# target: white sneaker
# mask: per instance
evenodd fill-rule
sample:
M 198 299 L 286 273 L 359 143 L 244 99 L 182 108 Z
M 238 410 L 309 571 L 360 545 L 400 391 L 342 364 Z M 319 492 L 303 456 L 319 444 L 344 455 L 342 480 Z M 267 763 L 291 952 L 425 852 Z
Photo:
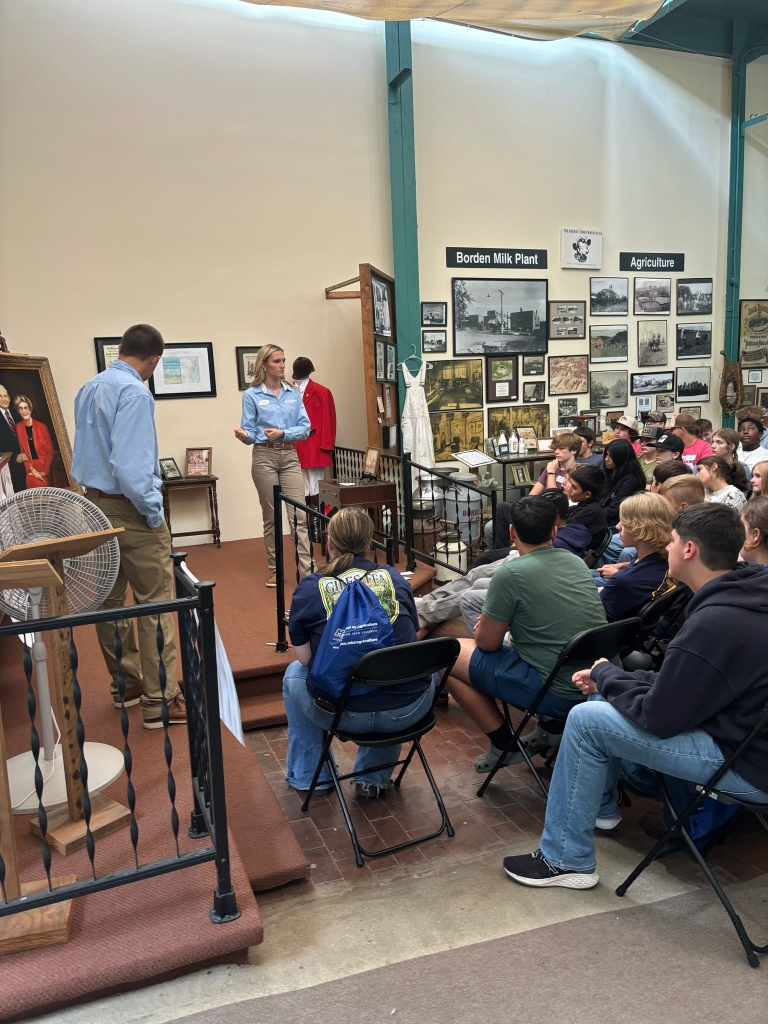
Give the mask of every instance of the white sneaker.
M 604 831 L 612 831 L 621 823 L 622 819 L 621 815 L 619 814 L 606 818 L 597 818 L 595 822 L 595 828 Z

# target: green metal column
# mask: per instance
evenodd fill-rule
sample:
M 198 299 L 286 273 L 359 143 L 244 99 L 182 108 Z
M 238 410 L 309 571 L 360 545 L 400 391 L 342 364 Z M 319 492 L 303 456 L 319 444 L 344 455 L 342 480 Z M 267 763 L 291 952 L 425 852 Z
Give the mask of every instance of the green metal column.
M 410 21 L 385 22 L 391 202 L 398 362 L 412 353 L 411 345 L 421 354 L 418 248 L 411 41 Z M 404 387 L 399 383 L 398 391 L 401 411 L 404 401 Z

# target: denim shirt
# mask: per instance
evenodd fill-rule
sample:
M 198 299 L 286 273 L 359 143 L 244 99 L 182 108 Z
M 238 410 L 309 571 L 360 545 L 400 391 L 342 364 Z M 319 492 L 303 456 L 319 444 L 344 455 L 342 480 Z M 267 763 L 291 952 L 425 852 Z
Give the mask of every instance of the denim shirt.
M 283 431 L 285 436 L 281 441 L 290 442 L 305 440 L 310 434 L 310 422 L 304 406 L 301 392 L 282 381 L 282 389 L 277 397 L 263 384 L 256 387 L 250 387 L 243 396 L 241 428 L 248 434 L 247 444 L 263 444 L 268 440 L 264 431 L 269 427 Z
M 116 360 L 110 367 L 87 382 L 75 397 L 75 436 L 71 476 L 82 486 L 107 492 L 123 494 L 146 519 L 150 529 L 158 528 L 164 521 L 157 439 L 154 420 L 154 398 L 135 369 L 123 360 Z

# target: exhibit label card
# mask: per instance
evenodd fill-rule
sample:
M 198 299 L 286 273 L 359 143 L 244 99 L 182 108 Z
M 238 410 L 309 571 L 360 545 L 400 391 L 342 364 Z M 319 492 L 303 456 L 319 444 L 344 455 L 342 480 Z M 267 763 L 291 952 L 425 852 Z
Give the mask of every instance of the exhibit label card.
M 632 252 L 620 252 L 620 271 L 685 271 L 685 253 L 654 253 Z
M 578 229 L 561 229 L 561 267 L 569 269 L 601 269 L 602 263 L 602 248 L 603 238 L 602 231 Z
M 512 249 L 504 248 L 500 249 L 467 247 L 446 247 L 446 266 L 452 268 L 463 268 L 479 266 L 484 267 L 496 267 L 526 269 L 538 269 L 547 268 L 547 250 L 529 249 Z

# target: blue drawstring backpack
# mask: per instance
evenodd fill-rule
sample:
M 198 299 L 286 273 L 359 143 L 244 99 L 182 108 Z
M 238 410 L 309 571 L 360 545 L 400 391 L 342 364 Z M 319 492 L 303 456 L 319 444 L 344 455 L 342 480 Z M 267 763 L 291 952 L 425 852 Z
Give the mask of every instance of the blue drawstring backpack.
M 366 574 L 346 583 L 323 632 L 315 655 L 309 677 L 310 684 L 335 698 L 340 697 L 344 690 L 350 669 L 362 655 L 374 650 L 394 646 L 395 640 L 392 625 L 377 595 L 364 581 Z M 358 695 L 370 692 L 376 687 L 356 687 L 353 692 Z

